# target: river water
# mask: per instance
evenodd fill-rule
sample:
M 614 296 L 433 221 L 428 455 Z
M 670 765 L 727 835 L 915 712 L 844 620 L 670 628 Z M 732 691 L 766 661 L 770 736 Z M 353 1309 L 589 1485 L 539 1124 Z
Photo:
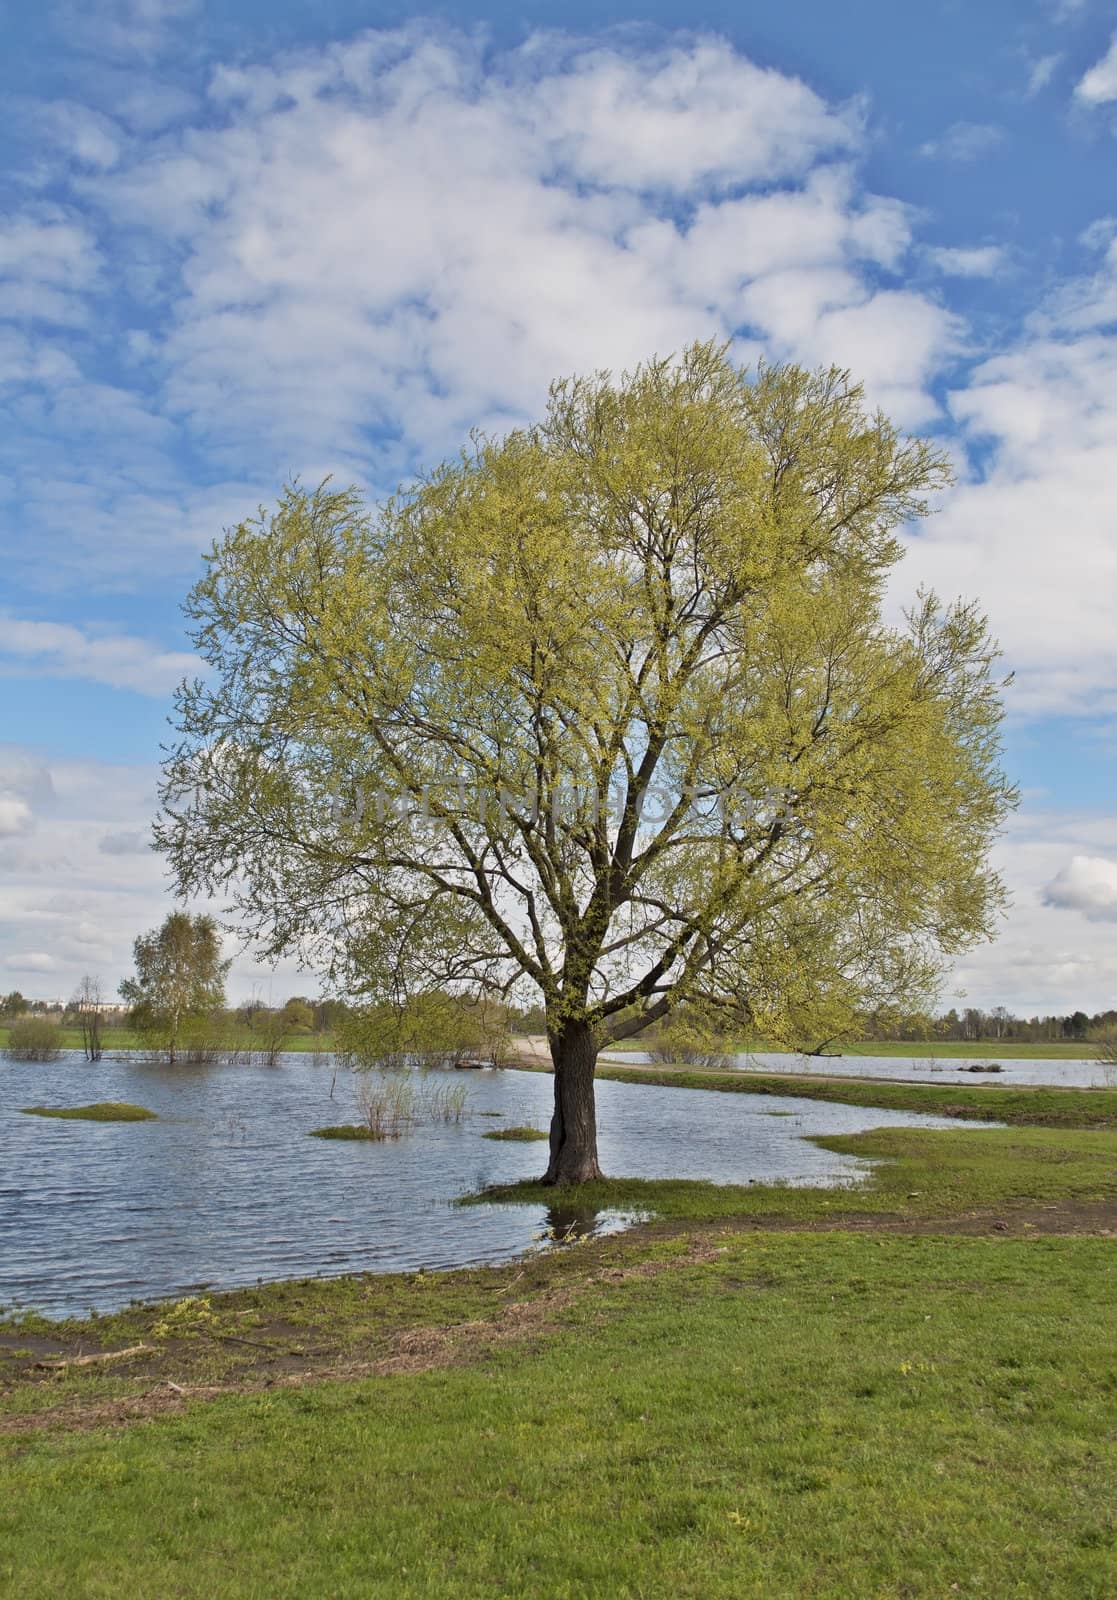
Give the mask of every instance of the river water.
M 543 1243 L 547 1225 L 568 1222 L 540 1205 L 456 1207 L 454 1199 L 485 1186 L 539 1175 L 547 1146 L 485 1140 L 484 1131 L 523 1123 L 546 1127 L 552 1088 L 549 1076 L 525 1071 L 432 1074 L 469 1088 L 468 1113 L 460 1124 L 424 1126 L 395 1143 L 347 1142 L 309 1138 L 310 1129 L 355 1119 L 355 1079 L 296 1054 L 276 1065 L 185 1067 L 109 1059 L 92 1066 L 73 1053 L 52 1065 L 0 1061 L 0 1307 L 30 1309 L 54 1316 L 116 1309 L 130 1300 L 182 1295 L 280 1278 L 444 1268 L 505 1261 Z M 719 1094 L 600 1081 L 598 1088 L 600 1155 L 609 1175 L 837 1185 L 862 1182 L 870 1163 L 817 1148 L 808 1137 L 898 1124 L 960 1127 L 943 1119 L 785 1098 Z M 159 1114 L 156 1121 L 126 1124 L 63 1121 L 20 1114 L 27 1105 L 68 1106 L 108 1100 L 138 1103 Z M 626 1225 L 632 1218 L 606 1213 L 594 1225 L 602 1230 Z
M 1016 1085 L 1078 1087 L 1117 1087 L 1117 1068 L 1095 1059 L 1049 1060 L 1034 1058 L 1015 1059 L 997 1054 L 996 1045 L 990 1043 L 987 1054 L 971 1061 L 929 1055 L 913 1058 L 860 1055 L 830 1056 L 809 1056 L 786 1053 L 751 1052 L 728 1056 L 726 1065 L 734 1070 L 893 1079 L 907 1082 L 987 1084 L 1005 1087 Z M 646 1051 L 603 1052 L 600 1060 L 618 1065 L 649 1064 L 651 1059 Z M 1002 1069 L 998 1074 L 970 1073 L 969 1066 L 983 1063 L 998 1063 Z

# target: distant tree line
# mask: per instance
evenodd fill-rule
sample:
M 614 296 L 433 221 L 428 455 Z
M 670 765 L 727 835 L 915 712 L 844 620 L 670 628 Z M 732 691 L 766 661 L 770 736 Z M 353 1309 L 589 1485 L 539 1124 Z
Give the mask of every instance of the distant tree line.
M 309 1036 L 326 1048 L 336 1041 L 363 1054 L 363 1041 L 378 1037 L 390 1054 L 403 1036 L 441 1049 L 453 1035 L 466 1048 L 487 1049 L 498 1037 L 546 1033 L 546 1016 L 542 1005 L 518 1006 L 492 998 L 479 1003 L 433 990 L 420 1008 L 364 1007 L 337 997 L 293 995 L 277 1006 L 255 999 L 232 1009 L 225 1004 L 223 984 L 227 963 L 221 961 L 214 926 L 197 927 L 207 920 L 173 912 L 161 928 L 137 939 L 137 977 L 120 986 L 131 1006 L 127 1012 L 106 1005 L 99 979 L 84 976 L 69 1004 L 26 999 L 18 990 L 0 996 L 0 1022 L 9 1023 L 26 1016 L 54 1017 L 59 1023 L 79 1029 L 89 1059 L 99 1059 L 106 1033 L 124 1026 L 142 1033 L 152 1048 L 177 1052 L 182 1036 L 190 1049 L 199 1039 L 228 1041 L 249 1035 L 253 1047 L 275 1055 L 291 1037 Z M 1000 1006 L 952 1008 L 937 1016 L 923 1014 L 863 1016 L 845 1038 L 871 1041 L 952 1041 L 1033 1043 L 1076 1042 L 1097 1044 L 1117 1037 L 1117 1009 L 1021 1017 Z M 670 1023 L 641 1037 L 670 1033 Z M 676 1025 L 691 1025 L 695 1019 L 678 1014 Z M 207 1053 L 219 1046 L 206 1042 Z
M 1098 1036 L 1117 1030 L 1117 1008 L 1089 1014 L 1080 1009 L 1066 1015 L 1052 1014 L 1023 1018 L 1012 1013 L 1002 1005 L 987 1011 L 977 1007 L 951 1008 L 938 1017 L 914 1016 L 901 1019 L 863 1019 L 863 1039 L 919 1041 L 933 1039 L 965 1041 L 1033 1043 L 1092 1041 Z

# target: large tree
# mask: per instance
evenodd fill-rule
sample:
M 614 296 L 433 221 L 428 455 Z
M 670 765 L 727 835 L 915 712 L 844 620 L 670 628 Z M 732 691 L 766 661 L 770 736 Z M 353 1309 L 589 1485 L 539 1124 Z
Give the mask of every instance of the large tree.
M 183 892 L 225 892 L 270 956 L 297 950 L 350 990 L 381 997 L 470 984 L 541 997 L 555 1071 L 548 1182 L 579 1182 L 598 1175 L 593 1077 L 598 1050 L 686 1002 L 775 1034 L 831 1036 L 842 1018 L 885 1001 L 923 1002 L 943 961 L 991 932 L 1002 890 L 985 857 L 1014 794 L 999 771 L 997 652 L 977 611 L 924 596 L 901 626 L 882 620 L 882 589 L 902 550 L 894 534 L 949 479 L 945 459 L 926 441 L 901 438 L 843 372 L 766 366 L 750 378 L 709 343 L 614 381 L 607 374 L 555 384 L 542 424 L 474 447 L 371 514 L 352 490 L 289 488 L 276 508 L 225 533 L 186 606 L 211 675 L 181 688 L 158 833 Z
M 136 938 L 133 949 L 136 974 L 120 983 L 120 994 L 129 1003 L 131 1024 L 154 1045 L 167 1050 L 171 1064 L 175 1062 L 184 1025 L 194 1019 L 209 1017 L 225 1004 L 224 981 L 232 961 L 222 958 L 220 934 L 212 916 L 177 911 L 170 913 L 159 928 Z

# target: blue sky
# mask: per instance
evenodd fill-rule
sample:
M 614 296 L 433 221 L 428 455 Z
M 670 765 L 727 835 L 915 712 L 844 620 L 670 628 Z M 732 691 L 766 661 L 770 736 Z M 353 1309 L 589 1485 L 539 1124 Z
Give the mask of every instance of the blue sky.
M 962 961 L 944 996 L 1031 1012 L 1117 1004 L 1117 211 L 1117 18 L 1098 0 L 896 4 L 605 5 L 415 8 L 251 0 L 50 0 L 5 14 L 3 211 L 0 223 L 0 695 L 0 990 L 63 996 L 88 969 L 116 987 L 134 936 L 167 909 L 160 865 L 145 844 L 171 687 L 192 663 L 178 608 L 210 540 L 297 474 L 336 473 L 376 494 L 455 449 L 474 423 L 497 429 L 537 414 L 552 376 L 633 361 L 715 333 L 740 356 L 847 364 L 898 423 L 949 444 L 959 477 L 932 522 L 912 532 L 894 603 L 922 582 L 984 602 L 1013 671 L 1007 759 L 1025 799 L 997 855 L 1014 903 L 999 940 Z M 314 987 L 287 968 L 272 976 L 239 960 L 233 993 Z

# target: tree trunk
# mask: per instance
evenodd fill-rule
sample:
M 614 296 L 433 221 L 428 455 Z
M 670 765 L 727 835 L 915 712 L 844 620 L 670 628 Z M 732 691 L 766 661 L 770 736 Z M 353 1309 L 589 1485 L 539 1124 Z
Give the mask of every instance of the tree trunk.
M 550 1159 L 543 1183 L 559 1185 L 577 1184 L 601 1178 L 597 1149 L 594 1080 L 597 1046 L 592 1029 L 583 1021 L 570 1021 L 549 1036 L 554 1069 L 554 1110 L 550 1127 Z

